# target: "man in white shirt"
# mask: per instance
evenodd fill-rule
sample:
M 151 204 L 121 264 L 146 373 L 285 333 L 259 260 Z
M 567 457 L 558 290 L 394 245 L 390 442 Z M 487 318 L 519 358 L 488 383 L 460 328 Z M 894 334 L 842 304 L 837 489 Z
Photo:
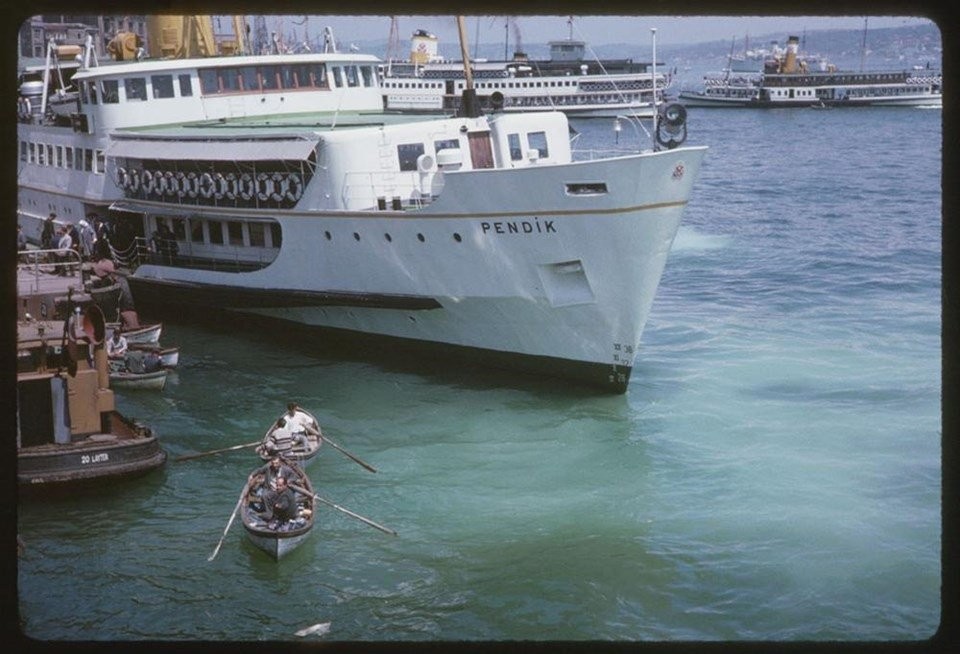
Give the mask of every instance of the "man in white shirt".
M 106 349 L 109 358 L 120 359 L 124 358 L 127 351 L 128 345 L 127 341 L 118 328 L 113 330 L 112 338 L 108 340 Z

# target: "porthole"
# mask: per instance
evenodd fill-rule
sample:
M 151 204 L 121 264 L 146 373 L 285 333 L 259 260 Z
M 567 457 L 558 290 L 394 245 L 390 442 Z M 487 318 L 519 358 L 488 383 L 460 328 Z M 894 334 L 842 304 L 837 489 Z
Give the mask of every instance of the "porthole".
M 417 236 L 418 240 L 421 242 L 425 242 L 425 238 L 422 233 L 418 233 Z
M 353 236 L 356 241 L 360 241 L 360 236 L 356 231 L 355 233 L 354 231 Z
M 388 242 L 392 242 L 392 238 L 390 234 L 389 233 L 385 233 L 384 236 L 386 241 Z
M 454 233 L 453 236 L 454 240 L 459 243 L 460 242 L 462 241 L 462 238 L 459 233 Z
M 325 231 L 324 234 L 327 240 L 332 240 L 332 237 L 329 231 Z

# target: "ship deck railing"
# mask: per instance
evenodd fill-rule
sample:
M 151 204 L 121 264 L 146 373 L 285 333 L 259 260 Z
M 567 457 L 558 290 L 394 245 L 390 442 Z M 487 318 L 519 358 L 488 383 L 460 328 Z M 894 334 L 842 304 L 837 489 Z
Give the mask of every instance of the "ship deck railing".
M 81 255 L 73 249 L 30 249 L 18 252 L 17 267 L 17 286 L 18 296 L 32 295 L 55 291 L 75 282 L 78 288 L 83 288 L 85 272 Z

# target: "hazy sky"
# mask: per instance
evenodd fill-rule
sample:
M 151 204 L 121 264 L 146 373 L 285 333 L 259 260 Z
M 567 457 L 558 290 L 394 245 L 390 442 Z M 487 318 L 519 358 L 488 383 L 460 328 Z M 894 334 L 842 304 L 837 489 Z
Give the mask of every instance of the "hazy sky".
M 573 37 L 593 44 L 650 42 L 651 28 L 657 28 L 657 42 L 665 44 L 681 44 L 776 34 L 782 41 L 789 34 L 801 36 L 804 30 L 837 29 L 863 29 L 864 16 L 761 16 L 631 16 L 575 16 L 573 22 Z M 391 20 L 389 16 L 351 16 L 313 15 L 306 24 L 311 40 L 317 36 L 324 26 L 331 26 L 337 40 L 343 44 L 355 41 L 386 39 L 390 32 Z M 538 43 L 567 38 L 570 33 L 569 16 L 513 16 L 523 42 Z M 456 21 L 453 16 L 424 15 L 412 16 L 398 16 L 398 32 L 402 44 L 406 47 L 414 30 L 423 29 L 435 34 L 445 43 L 457 43 Z M 481 44 L 504 43 L 507 20 L 505 16 L 468 16 L 466 20 L 467 36 L 471 48 L 478 39 Z M 904 12 L 904 16 L 869 16 L 867 22 L 868 29 L 906 25 L 929 24 L 931 20 Z M 270 18 L 267 26 L 272 30 L 281 27 L 285 35 L 293 29 L 298 38 L 302 38 L 304 16 L 287 16 L 283 20 Z M 512 26 L 509 30 L 511 45 L 515 40 L 515 31 Z

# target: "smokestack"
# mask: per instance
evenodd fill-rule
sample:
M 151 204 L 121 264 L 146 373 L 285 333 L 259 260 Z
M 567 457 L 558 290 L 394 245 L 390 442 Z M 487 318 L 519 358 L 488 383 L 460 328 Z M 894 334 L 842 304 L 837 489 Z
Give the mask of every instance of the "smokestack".
M 799 40 L 797 36 L 789 36 L 787 42 L 785 58 L 781 72 L 786 73 L 797 73 L 797 59 Z

